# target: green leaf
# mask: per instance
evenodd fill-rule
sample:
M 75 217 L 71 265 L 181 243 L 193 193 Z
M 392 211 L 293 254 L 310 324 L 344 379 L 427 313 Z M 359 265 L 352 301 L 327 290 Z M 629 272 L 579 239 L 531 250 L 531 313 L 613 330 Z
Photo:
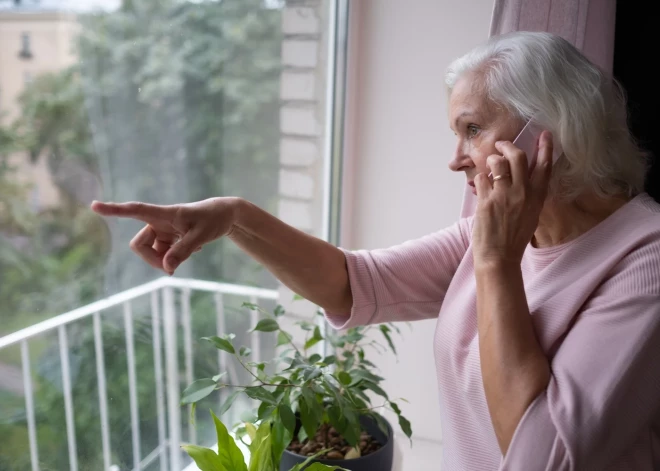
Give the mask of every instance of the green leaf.
M 289 344 L 292 338 L 292 336 L 286 332 L 281 330 L 278 333 L 276 346 L 280 346 L 284 345 Z
M 360 390 L 356 390 L 355 389 L 354 394 L 364 401 L 369 404 L 371 403 L 371 399 L 364 393 L 365 392 Z
M 260 386 L 251 387 L 245 388 L 245 392 L 250 398 L 264 402 L 269 404 L 276 405 L 277 402 L 273 394 L 268 391 Z
M 221 373 L 212 377 L 212 380 L 216 382 L 217 382 L 223 377 L 226 375 L 226 372 L 222 372 L 224 373 Z
M 398 415 L 402 414 L 401 413 L 400 409 L 396 403 L 392 402 L 389 403 L 389 404 L 393 411 Z
M 184 445 L 181 447 L 194 461 L 198 468 L 202 471 L 230 471 L 222 463 L 218 455 L 211 449 L 193 445 Z
M 321 355 L 317 354 L 313 354 L 308 358 L 308 362 L 311 364 L 317 363 L 317 362 L 321 360 Z
M 293 467 L 290 471 L 301 471 L 304 467 L 306 470 L 313 469 L 309 467 L 305 468 L 307 466 L 315 459 L 331 450 L 329 449 L 323 449 L 313 455 L 309 457 L 303 462 Z M 321 470 L 328 469 L 344 469 L 325 465 L 320 465 L 326 468 L 320 468 Z M 312 463 L 314 464 L 321 464 L 319 463 Z M 344 470 L 347 471 L 349 470 Z
M 235 349 L 229 340 L 221 338 L 216 336 L 210 337 L 205 337 L 201 339 L 211 342 L 216 348 L 227 352 L 233 354 L 235 353 Z
M 278 408 L 278 413 L 281 420 L 285 428 L 290 432 L 291 436 L 294 434 L 296 425 L 296 419 L 294 414 L 291 408 L 286 404 L 281 404 Z
M 388 344 L 392 350 L 395 355 L 396 353 L 396 349 L 389 334 L 390 330 L 388 326 L 383 324 L 379 326 L 379 328 L 386 340 Z
M 294 294 L 293 299 L 293 301 L 300 301 L 305 299 L 305 298 L 298 294 Z
M 350 371 L 353 367 L 355 362 L 355 358 L 353 355 L 349 355 L 351 356 L 348 356 L 343 365 L 344 370 L 348 370 Z
M 242 346 L 239 351 L 239 355 L 245 357 L 249 356 L 250 355 L 252 351 L 250 348 L 243 346 Z
M 388 323 L 387 325 L 393 329 L 399 334 L 401 334 L 401 331 L 399 327 L 394 323 Z
M 372 382 L 368 381 L 363 381 L 361 384 L 365 386 L 368 389 L 385 398 L 386 399 L 388 399 L 388 396 L 386 392 L 376 384 Z
M 403 416 L 399 414 L 398 417 L 399 424 L 402 430 L 406 436 L 410 439 L 411 439 L 412 433 L 411 425 L 409 421 Z
M 289 369 L 297 368 L 302 366 L 306 366 L 307 364 L 303 357 L 297 354 L 296 355 L 290 365 Z
M 253 410 L 244 410 L 240 412 L 239 418 L 241 422 L 249 422 L 253 423 L 258 421 L 258 417 L 256 415 Z
M 320 330 L 319 326 L 316 326 L 313 332 L 313 336 L 305 343 L 304 348 L 306 350 L 317 344 L 319 342 L 323 340 L 324 338 L 321 333 Z
M 385 379 L 372 373 L 371 372 L 361 368 L 357 368 L 351 372 L 353 380 L 353 384 L 357 384 L 360 380 L 365 380 L 369 381 L 373 383 L 379 383 Z
M 307 470 L 305 471 L 334 471 L 338 470 L 349 471 L 344 468 L 338 467 L 340 466 L 328 465 L 323 464 L 316 462 L 318 463 L 313 463 L 305 469 Z
M 253 440 L 254 440 L 256 436 L 257 432 L 257 428 L 252 423 L 246 422 L 245 424 L 246 432 L 252 441 Z
M 311 331 L 313 330 L 315 326 L 314 324 L 307 321 L 300 321 L 296 323 L 302 330 L 307 331 Z
M 239 390 L 237 390 L 230 394 L 227 398 L 223 403 L 218 411 L 218 416 L 222 416 L 225 413 L 230 409 L 239 393 L 243 392 Z
M 318 429 L 319 423 L 315 418 L 315 414 L 313 410 L 310 409 L 306 402 L 300 402 L 300 413 L 301 423 L 306 432 L 308 437 L 313 437 Z
M 275 469 L 272 453 L 271 421 L 263 421 L 260 425 L 255 436 L 250 445 L 250 460 L 249 471 L 266 471 Z
M 191 407 L 190 414 L 190 424 L 194 427 L 195 427 L 195 423 L 196 411 L 197 404 L 198 403 L 194 402 Z
M 274 410 L 275 410 L 275 406 L 266 402 L 262 402 L 259 407 L 258 409 L 257 416 L 259 420 L 264 420 L 270 417 Z
M 260 310 L 259 306 L 253 303 L 248 302 L 244 302 L 242 305 L 243 308 L 246 308 L 253 311 L 257 311 Z
M 389 433 L 389 428 L 387 423 L 383 417 L 379 414 L 375 413 L 371 415 L 376 421 L 380 430 L 384 433 L 382 434 L 388 435 Z
M 353 447 L 357 446 L 359 440 L 360 434 L 360 428 L 359 424 L 357 425 L 353 424 L 349 422 L 348 425 L 341 433 L 345 440 Z
M 257 324 L 252 331 L 269 332 L 273 332 L 279 330 L 279 324 L 273 319 L 261 319 Z
M 312 347 L 317 344 L 320 340 L 313 338 L 311 338 L 305 343 L 304 348 L 306 350 L 310 349 Z
M 218 456 L 225 469 L 235 471 L 247 471 L 247 467 L 245 464 L 245 458 L 235 442 L 234 438 L 230 436 L 225 425 L 218 419 L 215 414 L 211 411 L 215 425 L 217 437 Z
M 217 385 L 213 379 L 205 378 L 196 381 L 186 388 L 182 394 L 181 404 L 184 405 L 196 402 L 208 396 L 216 389 Z
M 336 363 L 336 356 L 334 355 L 329 355 L 331 356 L 327 356 L 324 360 L 323 358 L 323 363 L 325 363 L 327 365 L 331 365 Z
M 376 368 L 376 365 L 369 361 L 365 359 L 363 359 L 359 362 L 363 365 L 364 365 L 368 366 L 372 368 Z
M 276 317 L 279 317 L 285 315 L 285 311 L 282 305 L 277 305 L 273 312 Z
M 328 417 L 331 423 L 332 424 L 338 429 L 337 425 L 341 422 L 341 411 L 338 405 L 333 405 L 328 408 L 327 413 L 328 411 Z
M 344 385 L 348 385 L 351 384 L 352 380 L 351 375 L 348 373 L 344 371 L 340 371 L 337 376 L 340 383 Z
M 298 439 L 301 443 L 305 441 L 308 437 L 304 427 L 300 427 L 298 434 Z
M 323 374 L 323 371 L 319 368 L 315 368 L 311 367 L 306 369 L 304 374 L 303 377 L 304 381 L 309 381 L 315 379 L 319 377 Z
M 284 450 L 290 444 L 294 434 L 288 430 L 281 421 L 276 421 L 272 427 L 272 454 L 274 463 L 279 464 Z

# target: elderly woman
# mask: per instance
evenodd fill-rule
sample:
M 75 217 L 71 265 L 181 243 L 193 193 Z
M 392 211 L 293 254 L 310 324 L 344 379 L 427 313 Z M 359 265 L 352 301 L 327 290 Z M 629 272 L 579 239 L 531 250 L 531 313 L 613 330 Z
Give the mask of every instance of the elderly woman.
M 445 470 L 551 470 L 660 469 L 660 206 L 644 193 L 645 159 L 628 131 L 624 98 L 619 89 L 568 42 L 546 33 L 518 33 L 494 38 L 451 64 L 446 79 L 450 92 L 448 120 L 458 140 L 449 168 L 464 173 L 478 200 L 476 214 L 434 234 L 387 249 L 349 253 L 296 230 L 240 198 L 217 198 L 191 204 L 156 206 L 139 203 L 117 204 L 94 203 L 93 208 L 104 215 L 136 218 L 147 223 L 130 244 L 149 264 L 170 274 L 200 246 L 225 235 L 271 271 L 291 289 L 324 308 L 331 324 L 337 328 L 381 322 L 438 318 L 434 346 L 441 403 Z M 529 169 L 525 152 L 511 143 L 531 117 L 545 130 L 539 138 L 536 165 Z M 553 167 L 553 141 L 560 142 L 564 152 Z

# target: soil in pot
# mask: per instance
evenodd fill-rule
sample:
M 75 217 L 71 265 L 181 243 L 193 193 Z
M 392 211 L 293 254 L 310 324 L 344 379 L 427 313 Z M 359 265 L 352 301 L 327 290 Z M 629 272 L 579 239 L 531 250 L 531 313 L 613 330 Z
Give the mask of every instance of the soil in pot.
M 351 450 L 351 446 L 346 442 L 334 428 L 324 423 L 312 439 L 306 439 L 302 444 L 295 437 L 287 449 L 287 450 L 293 453 L 304 456 L 311 456 L 322 449 L 331 448 L 332 450 L 320 456 L 319 459 L 326 459 L 330 460 L 337 459 L 345 459 L 346 454 Z M 366 432 L 362 432 L 358 446 L 360 452 L 360 456 L 366 456 L 380 449 L 383 445 Z

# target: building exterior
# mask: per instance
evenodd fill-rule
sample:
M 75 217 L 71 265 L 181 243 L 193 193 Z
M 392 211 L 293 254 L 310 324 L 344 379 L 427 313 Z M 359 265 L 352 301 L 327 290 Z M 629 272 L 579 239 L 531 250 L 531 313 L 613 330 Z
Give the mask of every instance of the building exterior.
M 61 70 L 75 63 L 76 57 L 73 41 L 78 27 L 75 14 L 61 11 L 30 6 L 18 6 L 0 9 L 0 124 L 6 125 L 18 117 L 20 110 L 18 101 L 26 86 L 39 74 Z M 19 181 L 31 185 L 32 203 L 35 210 L 56 205 L 59 199 L 59 192 L 48 169 L 46 156 L 41 156 L 37 162 L 33 164 L 25 153 L 17 153 L 9 157 L 10 164 L 17 170 L 16 175 Z

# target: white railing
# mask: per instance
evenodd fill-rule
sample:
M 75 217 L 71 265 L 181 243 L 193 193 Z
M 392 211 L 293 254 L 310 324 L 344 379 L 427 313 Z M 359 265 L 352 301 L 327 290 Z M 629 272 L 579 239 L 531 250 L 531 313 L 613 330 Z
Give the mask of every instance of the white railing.
M 28 434 L 32 471 L 39 471 L 39 463 L 35 416 L 34 394 L 30 364 L 29 341 L 35 337 L 56 330 L 58 334 L 70 470 L 78 471 L 73 401 L 72 397 L 67 326 L 92 316 L 98 385 L 98 399 L 104 471 L 117 469 L 111 462 L 107 394 L 101 316 L 114 314 L 103 312 L 122 305 L 126 344 L 129 386 L 131 437 L 133 456 L 133 471 L 140 471 L 159 458 L 161 471 L 178 471 L 182 469 L 180 446 L 181 440 L 180 391 L 177 336 L 176 292 L 180 295 L 180 319 L 183 330 L 184 368 L 187 385 L 193 381 L 193 341 L 191 331 L 190 295 L 193 290 L 213 293 L 216 312 L 216 328 L 218 335 L 226 334 L 223 295 L 236 295 L 246 297 L 256 304 L 261 300 L 277 300 L 277 291 L 244 286 L 198 280 L 164 277 L 47 320 L 0 338 L 0 350 L 20 344 Z M 150 294 L 152 320 L 158 439 L 159 445 L 144 458 L 140 449 L 139 411 L 137 395 L 133 327 L 132 301 Z M 251 336 L 253 358 L 260 359 L 260 344 L 257 336 Z M 218 368 L 221 372 L 227 367 L 222 352 L 218 351 Z M 250 311 L 252 327 L 258 322 L 258 312 Z M 196 443 L 195 428 L 190 428 L 189 442 Z M 164 342 L 165 366 L 161 353 Z M 161 320 L 163 324 L 163 338 L 161 339 Z

